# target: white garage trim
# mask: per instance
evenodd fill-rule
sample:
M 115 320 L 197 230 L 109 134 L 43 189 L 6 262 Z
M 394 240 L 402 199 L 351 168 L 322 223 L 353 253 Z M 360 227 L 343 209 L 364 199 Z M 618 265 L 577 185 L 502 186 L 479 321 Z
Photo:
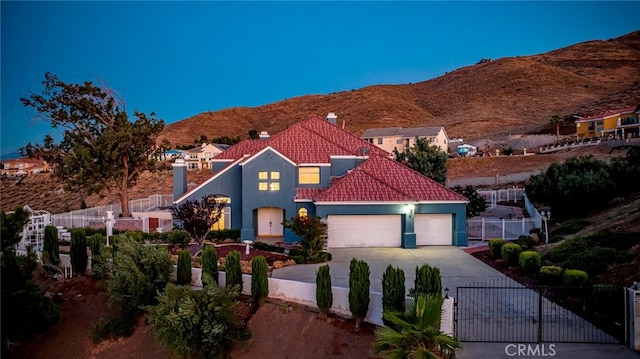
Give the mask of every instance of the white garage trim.
M 416 234 L 416 246 L 433 245 L 452 245 L 453 241 L 452 214 L 416 214 L 414 221 L 414 230 Z
M 400 247 L 402 238 L 401 227 L 401 215 L 328 215 L 328 244 L 330 248 L 357 247 Z

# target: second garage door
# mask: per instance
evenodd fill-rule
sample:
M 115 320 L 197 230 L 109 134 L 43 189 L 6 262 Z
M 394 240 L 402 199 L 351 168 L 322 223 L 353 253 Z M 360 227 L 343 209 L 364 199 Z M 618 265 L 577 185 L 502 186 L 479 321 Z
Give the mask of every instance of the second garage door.
M 329 247 L 333 248 L 354 247 L 401 247 L 401 219 L 400 215 L 328 215 L 328 229 Z
M 416 235 L 416 245 L 420 246 L 429 245 L 452 245 L 452 214 L 416 214 L 415 217 L 414 227 Z

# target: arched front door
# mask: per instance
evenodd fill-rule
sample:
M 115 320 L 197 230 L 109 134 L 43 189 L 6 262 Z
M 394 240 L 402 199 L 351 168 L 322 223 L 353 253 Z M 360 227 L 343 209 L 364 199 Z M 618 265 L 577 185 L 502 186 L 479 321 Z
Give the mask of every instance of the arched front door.
M 284 211 L 282 208 L 272 207 L 263 207 L 257 209 L 258 223 L 258 236 L 283 236 L 283 228 L 282 224 L 284 217 L 283 215 Z

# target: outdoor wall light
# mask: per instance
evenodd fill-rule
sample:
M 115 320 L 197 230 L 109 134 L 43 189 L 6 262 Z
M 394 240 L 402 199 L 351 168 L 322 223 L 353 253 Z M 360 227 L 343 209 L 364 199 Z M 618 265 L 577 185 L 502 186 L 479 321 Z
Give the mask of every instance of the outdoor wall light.
M 447 288 L 449 287 L 445 288 L 445 297 L 443 298 L 448 299 L 449 297 L 448 292 L 449 294 L 449 288 Z
M 412 214 L 414 209 L 414 205 L 408 204 L 406 204 L 404 209 L 406 214 Z

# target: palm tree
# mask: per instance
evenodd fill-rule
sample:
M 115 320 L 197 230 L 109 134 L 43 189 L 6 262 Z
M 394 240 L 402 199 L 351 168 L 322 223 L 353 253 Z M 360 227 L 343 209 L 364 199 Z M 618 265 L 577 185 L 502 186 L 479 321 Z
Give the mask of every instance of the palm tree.
M 556 126 L 556 131 L 557 141 L 559 141 L 559 131 L 560 123 L 564 122 L 564 119 L 561 117 L 557 115 L 555 115 L 551 117 L 550 122 L 553 126 L 554 123 Z
M 374 352 L 384 358 L 455 358 L 455 350 L 461 347 L 460 342 L 440 331 L 443 298 L 432 295 L 427 296 L 419 296 L 409 307 L 405 313 L 385 311 L 382 316 L 389 325 L 376 330 L 376 340 L 374 346 Z

